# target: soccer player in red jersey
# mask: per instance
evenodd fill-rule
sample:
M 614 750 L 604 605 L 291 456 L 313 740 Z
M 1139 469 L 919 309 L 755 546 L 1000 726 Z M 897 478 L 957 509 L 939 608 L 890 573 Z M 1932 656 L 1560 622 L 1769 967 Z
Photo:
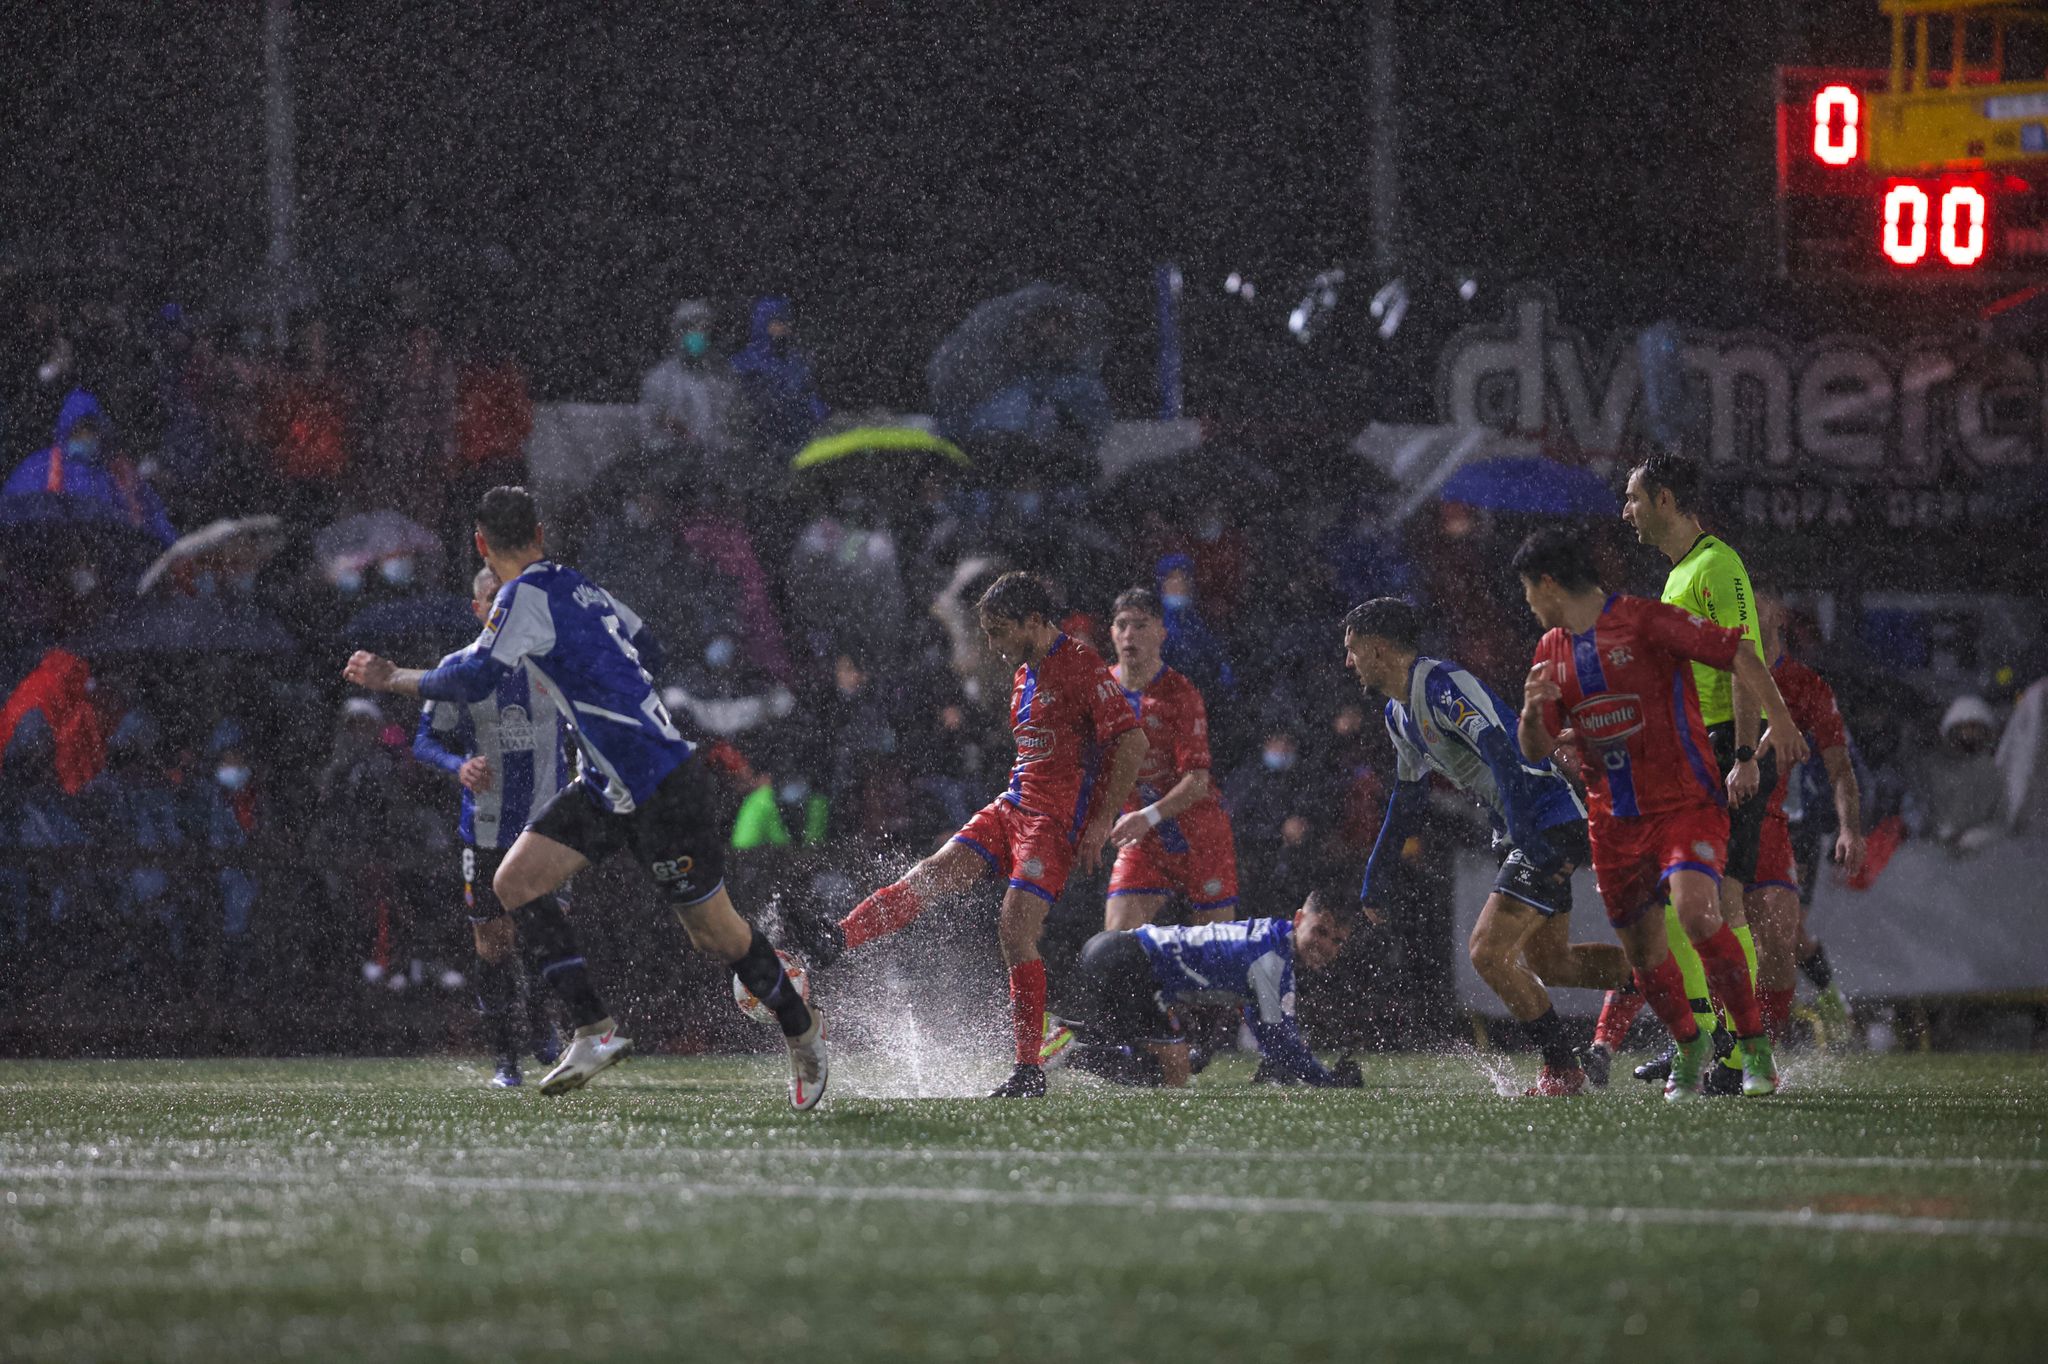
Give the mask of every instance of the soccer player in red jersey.
M 1115 677 L 1090 648 L 1060 632 L 1050 588 L 1031 574 L 1012 572 L 997 579 L 977 603 L 980 625 L 996 653 L 1017 666 L 1010 707 L 1017 756 L 1006 789 L 935 853 L 857 906 L 839 924 L 845 949 L 852 950 L 908 925 L 934 898 L 959 891 L 992 872 L 1007 881 L 999 922 L 999 938 L 1009 973 L 1016 1068 L 991 1097 L 1044 1097 L 1046 1080 L 1040 1063 L 1047 981 L 1037 946 L 1044 919 L 1073 869 L 1093 872 L 1146 757 L 1147 738 Z
M 1805 744 L 1770 673 L 1739 630 L 1721 628 L 1669 605 L 1603 591 L 1584 539 L 1558 528 L 1530 535 L 1512 559 L 1528 605 L 1546 629 L 1527 679 L 1519 739 L 1530 761 L 1546 759 L 1561 741 L 1577 744 L 1587 782 L 1593 862 L 1598 888 L 1644 997 L 1680 1043 L 1664 1095 L 1672 1102 L 1694 1098 L 1712 1043 L 1694 1019 L 1658 913 L 1667 892 L 1745 1046 L 1744 1094 L 1754 1096 L 1776 1092 L 1775 1065 L 1742 949 L 1718 911 L 1718 885 L 1728 837 L 1727 794 L 1712 757 L 1690 663 L 1728 670 L 1764 702 L 1771 727 L 1762 739 L 1786 768 L 1806 757 Z
M 1803 905 L 1784 801 L 1795 773 L 1784 767 L 1771 793 L 1761 839 L 1757 878 L 1746 891 L 1750 918 L 1757 930 L 1759 999 L 1767 1034 L 1777 1043 L 1787 1037 L 1803 933 Z M 1860 793 L 1849 753 L 1849 737 L 1831 688 L 1815 671 L 1785 652 L 1782 603 L 1770 596 L 1758 595 L 1759 619 L 1773 675 L 1797 725 L 1825 766 L 1834 796 L 1839 827 L 1833 857 L 1851 876 L 1861 870 L 1867 852 L 1862 832 Z
M 1111 670 L 1146 734 L 1149 745 L 1133 792 L 1109 836 L 1118 849 L 1105 904 L 1104 931 L 1127 931 L 1152 922 L 1171 896 L 1180 895 L 1194 924 L 1229 919 L 1238 899 L 1233 829 L 1211 783 L 1207 717 L 1203 698 L 1192 682 L 1161 660 L 1165 634 L 1163 605 L 1154 590 L 1140 587 L 1122 592 L 1113 603 L 1111 633 L 1118 660 Z

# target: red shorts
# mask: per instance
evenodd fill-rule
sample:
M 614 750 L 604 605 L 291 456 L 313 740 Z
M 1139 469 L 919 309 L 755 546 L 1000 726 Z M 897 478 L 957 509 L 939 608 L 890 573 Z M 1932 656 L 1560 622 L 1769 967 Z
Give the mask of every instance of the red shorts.
M 1172 820 L 1165 821 L 1139 842 L 1118 851 L 1110 879 L 1108 896 L 1133 895 L 1181 896 L 1191 911 L 1202 912 L 1235 906 L 1238 896 L 1233 834 L 1228 815 L 1214 802 L 1204 802 Z
M 1758 861 L 1754 879 L 1748 886 L 1752 889 L 1763 886 L 1782 886 L 1797 892 L 1799 887 L 1789 833 L 1789 820 L 1782 811 L 1772 810 L 1767 815 L 1761 830 Z
M 1075 841 L 1067 834 L 1063 822 L 1028 810 L 1001 796 L 978 811 L 952 839 L 977 851 L 1012 888 L 1022 889 L 1049 902 L 1057 902 L 1076 857 Z
M 1647 910 L 1662 903 L 1662 885 L 1674 872 L 1701 871 L 1719 882 L 1727 851 L 1729 823 L 1726 811 L 1718 806 L 1694 805 L 1654 815 L 1632 818 L 1598 817 L 1591 826 L 1592 864 L 1610 923 L 1620 928 L 1634 922 Z

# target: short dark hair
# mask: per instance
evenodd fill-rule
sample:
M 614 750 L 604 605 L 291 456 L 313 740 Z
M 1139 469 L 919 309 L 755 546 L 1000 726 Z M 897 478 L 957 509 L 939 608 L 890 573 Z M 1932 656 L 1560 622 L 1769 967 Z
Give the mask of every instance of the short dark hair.
M 539 533 L 539 519 L 537 503 L 525 487 L 502 485 L 488 491 L 480 501 L 475 518 L 476 526 L 492 549 L 503 552 L 522 549 L 533 544 Z
M 1364 918 L 1355 885 L 1330 882 L 1318 885 L 1310 891 L 1302 908 L 1329 916 L 1338 928 L 1348 934 L 1357 928 Z
M 1111 619 L 1127 610 L 1135 610 L 1164 621 L 1164 604 L 1156 591 L 1148 587 L 1136 586 L 1119 593 L 1112 604 Z
M 1421 628 L 1420 614 L 1411 603 L 1397 598 L 1384 597 L 1372 599 L 1355 607 L 1342 619 L 1343 632 L 1346 636 L 1355 635 L 1388 639 L 1403 649 L 1412 651 L 1418 648 Z
M 1057 613 L 1052 590 L 1048 582 L 1036 574 L 1014 570 L 998 577 L 981 596 L 977 603 L 977 615 L 1021 623 L 1034 615 L 1047 622 L 1053 621 Z
M 1598 587 L 1600 582 L 1590 548 L 1584 535 L 1554 525 L 1535 531 L 1524 540 L 1513 556 L 1511 566 L 1516 574 L 1533 582 L 1549 577 L 1567 591 L 1576 592 Z
M 1654 498 L 1659 491 L 1669 491 L 1678 511 L 1689 514 L 1696 512 L 1700 504 L 1702 472 L 1697 462 L 1673 451 L 1660 450 L 1651 453 L 1635 466 L 1634 472 L 1640 474 L 1645 492 Z

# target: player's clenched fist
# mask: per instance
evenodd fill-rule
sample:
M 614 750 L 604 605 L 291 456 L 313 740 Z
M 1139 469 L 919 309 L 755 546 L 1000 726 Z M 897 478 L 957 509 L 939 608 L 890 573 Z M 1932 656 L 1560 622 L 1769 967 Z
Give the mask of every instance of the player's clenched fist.
M 387 690 L 396 668 L 391 661 L 366 651 L 356 651 L 350 658 L 344 669 L 344 679 L 354 684 L 376 691 Z

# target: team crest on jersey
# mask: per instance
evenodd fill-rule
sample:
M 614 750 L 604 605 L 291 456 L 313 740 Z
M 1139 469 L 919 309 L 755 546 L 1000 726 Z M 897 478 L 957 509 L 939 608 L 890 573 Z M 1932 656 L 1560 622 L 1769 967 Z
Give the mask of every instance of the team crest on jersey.
M 1645 727 L 1644 707 L 1636 694 L 1612 693 L 1599 695 L 1580 702 L 1570 713 L 1574 727 L 1582 738 L 1599 746 L 1618 745 Z
M 1608 651 L 1607 660 L 1611 666 L 1620 667 L 1626 666 L 1633 661 L 1633 656 L 1630 650 L 1625 646 L 1616 646 Z

